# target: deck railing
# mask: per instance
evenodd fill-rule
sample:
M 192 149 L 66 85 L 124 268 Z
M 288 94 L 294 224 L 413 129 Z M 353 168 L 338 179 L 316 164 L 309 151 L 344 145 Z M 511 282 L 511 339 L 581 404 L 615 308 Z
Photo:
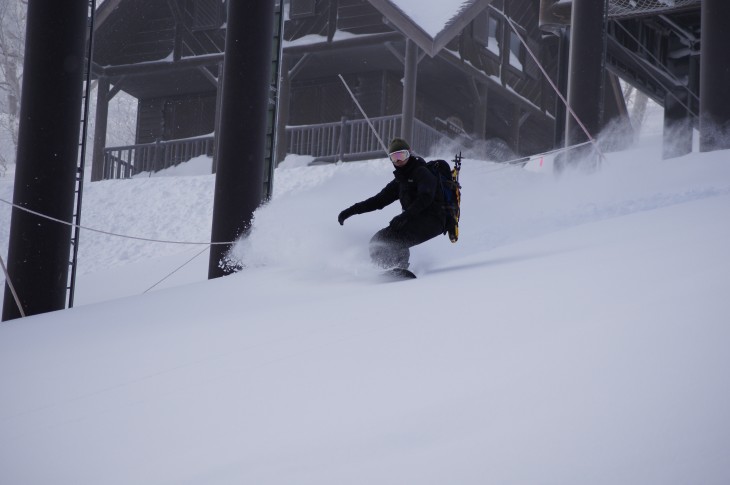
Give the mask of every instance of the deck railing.
M 104 160 L 103 179 L 110 179 L 129 178 L 141 172 L 154 172 L 177 165 L 201 155 L 213 156 L 215 143 L 214 136 L 199 137 L 179 140 L 159 141 L 149 144 L 143 144 L 105 148 L 104 153 Z
M 351 120 L 344 118 L 339 122 L 287 127 L 287 153 L 313 156 L 320 161 L 332 162 L 337 160 L 350 161 L 384 156 L 383 149 L 366 120 L 362 119 Z M 213 156 L 215 143 L 213 135 L 179 140 L 159 141 L 154 143 L 105 148 L 104 153 L 103 179 L 113 179 L 128 178 L 143 172 L 154 172 L 171 167 L 201 155 Z M 414 133 L 410 144 L 415 152 L 422 155 L 427 155 L 432 147 L 448 137 L 439 131 L 416 119 L 414 123 Z M 401 115 L 393 115 L 370 119 L 384 144 L 400 134 Z
M 294 126 L 286 127 L 287 139 L 287 153 L 313 156 L 322 161 L 349 160 L 354 160 L 380 156 L 384 156 L 383 149 L 366 120 L 362 119 L 350 120 L 344 117 L 340 122 Z M 447 137 L 439 131 L 416 119 L 414 123 L 414 130 L 413 139 L 409 141 L 414 151 L 420 154 L 427 154 L 432 146 Z M 381 140 L 386 144 L 393 138 L 400 135 L 401 114 L 370 119 Z

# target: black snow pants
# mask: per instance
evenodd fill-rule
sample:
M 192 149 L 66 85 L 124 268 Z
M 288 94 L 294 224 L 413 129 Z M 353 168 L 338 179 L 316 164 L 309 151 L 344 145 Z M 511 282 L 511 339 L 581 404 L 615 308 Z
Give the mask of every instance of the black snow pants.
M 408 219 L 402 228 L 396 229 L 390 226 L 384 228 L 379 231 L 371 238 L 369 246 L 370 257 L 375 264 L 386 269 L 395 267 L 402 268 L 409 268 L 410 248 L 444 233 L 444 222 L 432 214 L 421 214 Z

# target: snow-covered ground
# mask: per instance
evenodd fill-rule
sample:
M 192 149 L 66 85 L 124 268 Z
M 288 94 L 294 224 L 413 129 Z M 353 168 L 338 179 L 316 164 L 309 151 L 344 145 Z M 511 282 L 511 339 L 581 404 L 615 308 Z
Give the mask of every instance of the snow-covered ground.
M 351 218 L 341 228 L 335 219 L 340 210 L 378 191 L 391 175 L 387 160 L 307 167 L 292 158 L 276 171 L 274 200 L 258 211 L 252 235 L 235 249 L 247 269 L 226 278 L 206 282 L 208 255 L 203 247 L 140 242 L 82 231 L 76 308 L 0 324 L 0 482 L 10 484 L 249 484 L 254 485 L 431 484 L 730 484 L 730 351 L 730 257 L 730 165 L 727 152 L 704 153 L 664 162 L 655 138 L 629 150 L 610 154 L 599 172 L 553 176 L 550 159 L 534 159 L 525 169 L 471 159 L 464 160 L 461 240 L 453 245 L 444 237 L 413 249 L 412 264 L 418 280 L 383 284 L 367 260 L 367 239 L 395 215 L 395 207 Z M 198 242 L 210 238 L 213 178 L 189 167 L 188 174 L 87 184 L 83 225 L 141 237 Z M 0 206 L 2 251 L 6 253 L 10 209 Z M 0 179 L 0 198 L 12 198 L 12 179 Z

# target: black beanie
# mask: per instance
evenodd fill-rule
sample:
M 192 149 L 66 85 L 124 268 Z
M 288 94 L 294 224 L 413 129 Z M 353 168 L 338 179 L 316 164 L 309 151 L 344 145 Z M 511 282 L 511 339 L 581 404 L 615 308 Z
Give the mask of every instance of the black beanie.
M 402 150 L 410 150 L 410 146 L 404 139 L 398 138 L 394 138 L 390 143 L 389 148 L 389 153 L 391 153 Z

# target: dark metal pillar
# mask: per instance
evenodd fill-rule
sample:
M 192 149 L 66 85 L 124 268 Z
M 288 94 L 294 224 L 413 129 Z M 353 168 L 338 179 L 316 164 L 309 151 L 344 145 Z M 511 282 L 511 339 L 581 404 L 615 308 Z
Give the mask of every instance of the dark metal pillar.
M 267 119 L 270 86 L 274 13 L 274 2 L 270 0 L 229 0 L 221 111 L 211 241 L 216 242 L 231 242 L 241 236 L 249 227 L 255 210 L 261 203 L 263 189 Z M 212 245 L 210 255 L 208 276 L 212 279 L 232 273 L 234 269 L 222 263 L 231 245 Z
M 663 158 L 668 159 L 682 156 L 692 152 L 693 134 L 693 123 L 691 115 L 688 109 L 689 98 L 687 90 L 685 89 L 666 93 L 665 97 L 664 110 L 663 143 Z
M 573 0 L 567 97 L 570 106 L 593 138 L 597 135 L 601 128 L 604 95 L 605 37 L 606 0 L 601 0 Z M 566 146 L 585 142 L 589 139 L 580 125 L 572 115 L 568 114 L 566 125 Z M 577 162 L 577 158 L 585 153 L 580 150 L 573 150 L 569 158 Z
M 110 82 L 107 77 L 103 76 L 98 79 L 97 88 L 97 100 L 95 120 L 95 127 L 93 143 L 91 181 L 98 181 L 103 179 L 104 157 L 104 151 L 106 144 L 106 139 L 108 120 L 109 98 Z
M 409 143 L 413 143 L 413 130 L 415 114 L 417 83 L 417 76 L 419 49 L 416 43 L 409 39 L 406 39 L 406 52 L 404 66 L 404 80 L 401 137 L 408 141 Z
M 728 47 L 730 43 L 730 30 L 727 22 L 730 17 L 730 3 L 726 0 L 703 0 L 701 7 L 701 76 L 700 103 L 700 151 L 710 151 L 730 148 L 730 51 Z
M 280 99 L 279 101 L 283 67 L 283 35 L 285 14 L 282 1 L 275 1 L 274 19 L 272 32 L 272 53 L 270 61 L 270 100 L 268 108 L 267 121 L 266 149 L 264 175 L 263 197 L 265 201 L 273 197 L 275 171 L 277 164 L 277 150 L 279 141 L 278 120 Z M 331 24 L 333 33 L 335 29 L 337 9 L 333 7 L 331 11 L 335 16 L 335 20 Z
M 30 0 L 28 4 L 26 44 L 17 159 L 13 201 L 16 205 L 71 223 L 73 214 L 76 171 L 78 160 L 83 74 L 87 28 L 88 0 Z M 11 219 L 8 258 L 8 270 L 26 315 L 65 309 L 71 241 L 71 227 L 13 208 Z M 7 320 L 21 316 L 10 290 L 6 284 L 2 319 Z

